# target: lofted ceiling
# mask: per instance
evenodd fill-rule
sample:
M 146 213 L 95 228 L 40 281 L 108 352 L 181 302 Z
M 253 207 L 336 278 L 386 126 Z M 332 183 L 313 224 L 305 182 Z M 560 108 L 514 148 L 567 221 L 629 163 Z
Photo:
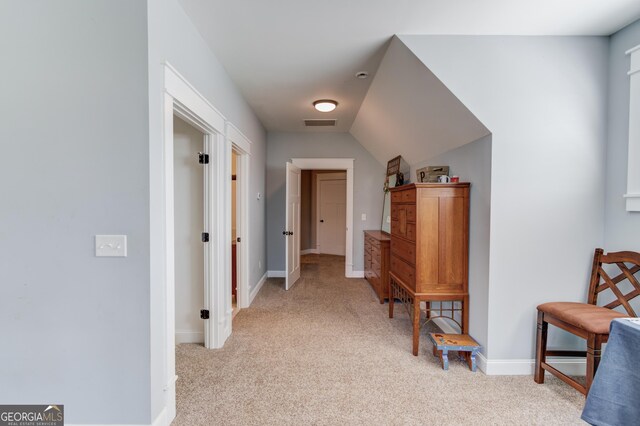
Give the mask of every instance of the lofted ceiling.
M 268 131 L 305 131 L 303 119 L 337 118 L 337 126 L 332 128 L 313 128 L 308 131 L 350 131 L 354 121 L 392 36 L 398 34 L 535 35 L 608 35 L 640 18 L 640 0 L 545 0 L 531 1 L 509 0 L 278 0 L 180 0 L 184 9 L 229 73 Z M 320 113 L 313 110 L 312 101 L 323 98 L 336 99 L 339 107 L 333 113 Z M 370 78 L 362 81 L 354 76 L 357 71 L 369 71 Z
M 394 37 L 391 42 L 351 129 L 351 133 L 382 165 L 395 156 L 400 155 L 411 165 L 419 163 L 490 134 L 490 132 L 475 116 L 415 55 L 400 39 Z

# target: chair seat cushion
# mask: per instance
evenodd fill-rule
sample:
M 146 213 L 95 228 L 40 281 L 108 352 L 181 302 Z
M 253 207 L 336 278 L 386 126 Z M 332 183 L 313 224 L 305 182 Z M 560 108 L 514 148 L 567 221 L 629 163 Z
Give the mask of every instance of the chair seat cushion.
M 629 316 L 610 309 L 589 304 L 572 302 L 550 302 L 538 306 L 537 309 L 542 312 L 549 314 L 564 322 L 568 323 L 584 330 L 590 333 L 603 334 L 608 334 L 611 321 L 616 318 L 624 318 Z

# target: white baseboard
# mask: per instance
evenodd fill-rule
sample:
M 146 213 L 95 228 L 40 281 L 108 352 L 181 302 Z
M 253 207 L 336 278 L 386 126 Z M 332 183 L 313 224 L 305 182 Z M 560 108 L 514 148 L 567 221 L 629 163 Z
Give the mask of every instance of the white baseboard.
M 267 277 L 270 278 L 285 278 L 286 276 L 286 271 L 267 271 Z
M 156 418 L 149 426 L 169 426 L 172 420 L 167 418 L 167 408 L 165 407 Z M 66 424 L 69 426 L 116 426 L 116 424 L 95 424 Z M 117 426 L 142 426 L 139 424 L 134 425 L 132 424 L 117 424 Z
M 266 272 L 261 278 L 257 284 L 254 288 L 250 293 L 249 300 L 249 307 L 253 301 L 266 281 L 267 280 L 268 272 Z
M 482 353 L 478 353 L 476 360 L 478 368 L 487 375 L 533 375 L 535 367 L 535 359 L 487 359 Z M 566 374 L 579 376 L 585 374 L 586 363 L 584 358 L 548 357 L 548 362 Z M 441 318 L 437 318 L 432 321 L 445 333 L 452 334 L 458 334 L 459 330 L 454 327 L 447 321 Z
M 309 249 L 301 250 L 300 254 L 302 255 L 311 254 L 319 254 L 319 250 L 317 248 L 315 249 Z
M 166 406 L 156 418 L 152 423 L 151 426 L 169 426 L 173 420 L 168 418 L 167 410 Z
M 483 370 L 487 375 L 533 375 L 535 368 L 535 359 L 488 359 L 481 355 L 478 364 L 482 363 L 484 367 Z M 580 376 L 585 374 L 586 368 L 586 362 L 584 358 L 547 357 L 547 362 L 566 374 L 574 376 Z
M 175 331 L 175 344 L 190 343 L 204 343 L 204 332 L 180 331 Z
M 347 264 L 345 268 L 345 276 L 348 278 L 364 278 L 364 271 L 359 271 L 353 270 L 353 265 L 351 264 Z

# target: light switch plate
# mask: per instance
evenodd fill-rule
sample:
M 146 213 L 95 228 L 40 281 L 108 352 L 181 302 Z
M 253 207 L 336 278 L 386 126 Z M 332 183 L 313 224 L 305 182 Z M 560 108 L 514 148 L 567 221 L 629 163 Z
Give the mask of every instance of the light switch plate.
M 361 219 L 362 221 L 366 221 L 367 220 L 367 216 L 366 213 L 362 213 L 361 215 Z
M 95 257 L 127 257 L 127 235 L 95 235 Z

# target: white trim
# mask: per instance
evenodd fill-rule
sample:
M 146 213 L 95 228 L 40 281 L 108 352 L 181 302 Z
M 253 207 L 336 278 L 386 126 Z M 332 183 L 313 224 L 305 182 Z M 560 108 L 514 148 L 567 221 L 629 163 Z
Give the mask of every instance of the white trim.
M 482 354 L 478 354 L 477 359 L 479 368 L 487 375 L 533 375 L 535 367 L 535 359 L 504 359 L 500 360 L 488 359 Z M 574 358 L 548 357 L 546 361 L 566 374 L 574 376 L 584 375 L 586 370 L 586 363 L 584 358 Z
M 626 210 L 629 211 L 640 211 L 640 195 L 636 194 L 626 194 L 625 193 L 624 198 L 626 198 Z
M 227 127 L 226 132 L 227 138 L 231 140 L 232 143 L 247 154 L 251 155 L 251 148 L 252 144 L 251 140 L 244 135 L 237 127 L 230 122 L 227 122 Z
M 184 331 L 176 331 L 175 344 L 192 343 L 204 343 L 204 332 Z
M 254 289 L 250 292 L 249 300 L 249 304 L 250 306 L 253 302 L 255 298 L 265 283 L 267 279 L 267 273 L 265 273 L 256 285 Z
M 533 375 L 535 366 L 535 359 L 507 359 L 497 360 L 487 359 L 482 353 L 478 353 L 476 359 L 478 368 L 487 375 Z M 586 366 L 585 358 L 576 358 L 548 357 L 549 363 L 555 365 L 564 372 L 571 375 L 584 375 Z M 454 327 L 446 320 L 442 318 L 435 318 L 432 322 L 436 325 L 445 333 L 458 334 L 459 330 Z
M 354 182 L 354 158 L 293 158 L 291 160 L 294 165 L 301 169 L 308 170 L 346 170 L 347 174 L 347 184 L 346 228 L 345 271 L 345 277 L 349 278 L 353 273 L 353 259 L 354 255 L 353 234 L 354 230 L 353 215 L 353 206 L 354 192 L 353 188 Z
M 630 49 L 625 52 L 625 55 L 629 55 L 636 51 L 640 50 L 640 45 L 638 45 Z
M 164 407 L 156 418 L 151 424 L 151 426 L 169 426 L 171 422 L 172 421 L 168 419 L 167 413 L 167 409 L 165 408 Z
M 640 109 L 640 44 L 626 53 L 630 55 L 629 88 L 630 95 L 629 100 L 628 133 L 628 160 L 626 194 L 625 197 L 626 211 L 633 212 L 640 212 Z
M 485 356 L 480 352 L 478 352 L 476 356 L 476 364 L 478 369 L 482 372 L 486 374 L 487 368 L 487 360 Z
M 211 165 L 206 184 L 208 210 L 206 219 L 210 225 L 209 231 L 211 238 L 205 260 L 205 267 L 210 271 L 205 282 L 205 309 L 211 310 L 212 318 L 205 322 L 205 347 L 221 348 L 231 331 L 231 301 L 223 297 L 225 291 L 230 292 L 230 236 L 231 229 L 230 212 L 225 211 L 230 202 L 231 174 L 229 169 L 230 143 L 223 137 L 225 130 L 225 118 L 192 86 L 170 64 L 164 63 L 163 67 L 162 140 L 150 142 L 149 150 L 150 219 L 151 227 L 150 232 L 152 288 L 162 288 L 164 302 L 159 309 L 163 324 L 161 338 L 163 350 L 161 354 L 151 352 L 152 364 L 160 362 L 164 373 L 164 416 L 168 425 L 175 417 L 175 297 L 174 252 L 173 135 L 173 118 L 177 115 L 205 134 L 205 143 L 209 150 Z M 151 319 L 155 319 L 155 311 Z
M 358 271 L 352 270 L 353 265 L 349 265 L 349 269 L 347 271 L 346 277 L 349 278 L 364 278 L 364 271 Z
M 251 234 L 249 231 L 249 215 L 250 195 L 249 189 L 250 175 L 250 157 L 251 141 L 244 136 L 232 123 L 227 122 L 225 132 L 228 140 L 237 154 L 236 174 L 237 178 L 236 183 L 236 201 L 238 208 L 236 214 L 237 237 L 241 239 L 240 243 L 236 243 L 237 257 L 237 292 L 238 302 L 237 307 L 240 309 L 250 306 L 249 281 L 250 270 L 249 265 L 249 248 L 251 245 Z
M 171 422 L 167 419 L 167 411 L 164 407 L 156 418 L 149 426 L 169 426 Z M 116 426 L 116 424 L 96 424 L 90 423 L 92 424 L 66 424 L 69 426 Z M 142 426 L 139 424 L 135 425 L 117 424 L 117 426 Z
M 301 250 L 300 254 L 302 255 L 315 254 L 319 254 L 319 249 L 317 248 L 313 248 L 315 249 L 309 249 Z
M 212 129 L 216 130 L 220 133 L 224 132 L 225 117 L 201 94 L 169 63 L 165 61 L 164 66 L 164 88 L 166 92 L 185 107 L 187 111 L 197 117 L 205 123 Z M 188 122 L 194 120 L 187 118 Z
M 275 271 L 267 271 L 267 277 L 270 278 L 285 278 L 286 276 L 286 271 L 279 271 L 273 270 Z

